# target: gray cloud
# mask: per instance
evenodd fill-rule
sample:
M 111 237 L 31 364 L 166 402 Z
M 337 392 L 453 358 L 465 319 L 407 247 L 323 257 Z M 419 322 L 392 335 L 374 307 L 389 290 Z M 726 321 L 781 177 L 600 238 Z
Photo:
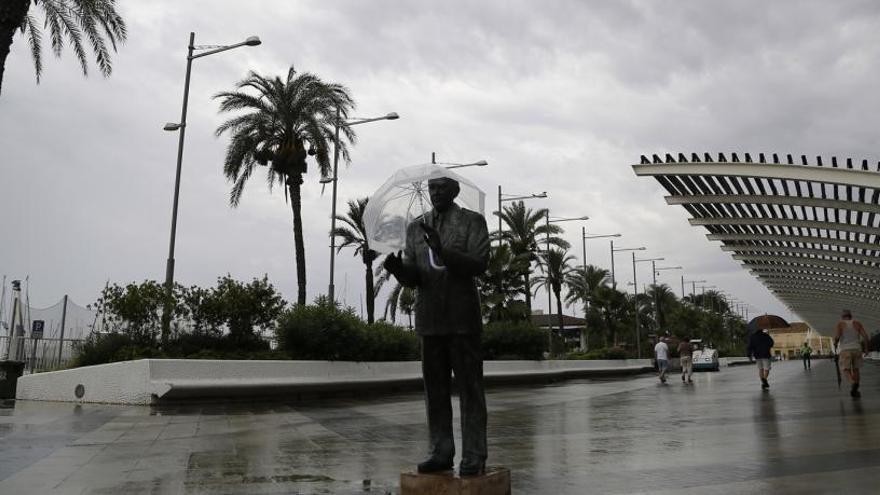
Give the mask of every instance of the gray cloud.
M 642 153 L 732 151 L 831 154 L 876 160 L 877 95 L 878 5 L 873 2 L 544 2 L 260 2 L 248 11 L 239 1 L 129 2 L 120 5 L 130 25 L 130 41 L 116 57 L 113 77 L 82 79 L 71 56 L 47 63 L 42 85 L 34 85 L 31 62 L 20 38 L 14 43 L 0 100 L 0 169 L 5 187 L 0 195 L 0 221 L 6 242 L 0 243 L 0 273 L 31 278 L 33 302 L 46 305 L 69 293 L 80 303 L 92 301 L 105 282 L 164 277 L 177 135 L 161 131 L 162 123 L 179 119 L 188 31 L 195 30 L 197 44 L 231 43 L 256 33 L 265 44 L 194 61 L 177 252 L 177 278 L 185 284 L 209 284 L 221 273 L 245 278 L 266 273 L 291 298 L 295 293 L 291 215 L 279 189 L 269 196 L 262 177 L 254 178 L 239 209 L 227 208 L 228 186 L 220 172 L 226 140 L 212 135 L 222 118 L 210 96 L 230 87 L 250 70 L 281 75 L 290 64 L 351 87 L 361 116 L 397 111 L 403 119 L 361 126 L 352 164 L 340 175 L 340 210 L 347 199 L 370 194 L 397 167 L 428 161 L 432 150 L 444 161 L 489 160 L 491 166 L 466 172 L 488 192 L 487 203 L 493 206 L 498 183 L 510 192 L 548 191 L 551 199 L 533 202 L 559 216 L 589 215 L 588 232 L 623 232 L 620 245 L 646 245 L 646 255 L 665 256 L 669 264 L 684 265 L 686 278 L 704 278 L 763 309 L 784 312 L 765 290 L 687 221 L 685 211 L 664 205 L 661 188 L 650 179 L 637 179 L 629 167 Z M 330 199 L 312 174 L 304 189 L 310 298 L 326 290 Z M 337 292 L 358 308 L 364 268 L 345 250 L 338 257 Z M 596 240 L 589 245 L 589 261 L 609 266 L 608 243 Z M 580 256 L 579 224 L 566 224 L 574 253 Z M 631 264 L 621 255 L 617 261 L 619 279 L 632 279 Z M 679 290 L 678 272 L 665 272 L 660 280 Z M 638 278 L 647 281 L 651 270 L 643 266 Z

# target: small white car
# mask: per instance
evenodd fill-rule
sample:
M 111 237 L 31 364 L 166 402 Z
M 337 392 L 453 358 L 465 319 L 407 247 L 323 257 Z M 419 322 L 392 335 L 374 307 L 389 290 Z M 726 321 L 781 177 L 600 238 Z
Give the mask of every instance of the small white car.
M 709 345 L 703 345 L 702 340 L 698 339 L 690 341 L 694 348 L 692 356 L 693 370 L 700 370 L 719 371 L 719 358 L 718 351 Z

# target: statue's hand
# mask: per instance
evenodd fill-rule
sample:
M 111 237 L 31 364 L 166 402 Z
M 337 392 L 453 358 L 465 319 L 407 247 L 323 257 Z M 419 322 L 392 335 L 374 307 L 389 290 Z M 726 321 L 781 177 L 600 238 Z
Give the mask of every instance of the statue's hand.
M 403 265 L 401 253 L 399 250 L 396 254 L 394 253 L 387 255 L 383 263 L 383 267 L 391 274 L 395 274 L 399 272 Z
M 440 255 L 442 252 L 442 246 L 439 233 L 432 227 L 424 223 L 419 223 L 420 226 L 424 232 L 424 238 L 426 243 L 431 249 L 435 254 Z

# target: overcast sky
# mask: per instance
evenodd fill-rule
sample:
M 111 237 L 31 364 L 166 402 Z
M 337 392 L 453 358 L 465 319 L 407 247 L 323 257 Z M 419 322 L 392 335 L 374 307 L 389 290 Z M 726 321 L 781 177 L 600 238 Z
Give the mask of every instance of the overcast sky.
M 83 76 L 69 51 L 58 61 L 47 54 L 42 84 L 36 85 L 26 42 L 17 35 L 8 60 L 0 103 L 0 275 L 29 279 L 32 305 L 51 305 L 67 293 L 80 304 L 92 303 L 105 283 L 164 279 L 178 134 L 162 131 L 162 124 L 179 120 L 188 32 L 196 31 L 196 44 L 231 44 L 257 34 L 264 44 L 198 59 L 193 64 L 176 253 L 178 282 L 208 286 L 226 272 L 244 280 L 266 273 L 289 300 L 296 297 L 291 215 L 280 188 L 269 194 L 263 176 L 255 176 L 238 209 L 228 208 L 228 184 L 221 173 L 226 138 L 212 135 L 222 118 L 212 94 L 229 89 L 251 69 L 266 75 L 283 75 L 290 65 L 349 87 L 358 104 L 356 116 L 370 117 L 396 110 L 402 119 L 360 126 L 351 166 L 340 173 L 340 211 L 348 199 L 369 195 L 397 168 L 430 161 L 431 151 L 446 162 L 488 161 L 491 166 L 461 170 L 487 192 L 487 205 L 495 204 L 498 184 L 508 193 L 548 192 L 549 199 L 531 202 L 559 217 L 590 215 L 589 222 L 563 224 L 579 263 L 581 224 L 591 233 L 623 233 L 618 246 L 647 246 L 644 256 L 665 256 L 667 265 L 682 265 L 687 279 L 704 279 L 760 309 L 789 316 L 776 300 L 699 229 L 688 225 L 684 209 L 665 205 L 662 188 L 652 178 L 637 178 L 630 167 L 643 154 L 674 152 L 771 152 L 877 159 L 880 3 L 874 2 L 658 1 L 432 2 L 157 0 L 149 2 L 118 1 L 130 38 L 114 58 L 113 77 Z M 312 169 L 303 188 L 309 300 L 328 290 L 330 196 Z M 338 256 L 337 295 L 360 311 L 364 266 L 346 249 Z M 610 259 L 607 239 L 588 243 L 588 262 L 608 268 Z M 625 253 L 617 255 L 618 279 L 632 280 L 631 262 Z M 667 271 L 659 279 L 679 292 L 681 272 Z M 640 284 L 651 277 L 649 266 L 639 269 Z M 546 295 L 538 294 L 537 307 L 546 306 Z

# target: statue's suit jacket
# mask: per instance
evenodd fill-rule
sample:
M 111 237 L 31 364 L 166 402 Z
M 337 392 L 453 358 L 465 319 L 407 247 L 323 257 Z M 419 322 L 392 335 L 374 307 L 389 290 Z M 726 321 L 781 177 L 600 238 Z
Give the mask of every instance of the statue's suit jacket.
M 403 266 L 397 278 L 406 287 L 417 288 L 416 315 L 416 332 L 422 336 L 464 334 L 479 334 L 482 330 L 482 318 L 479 295 L 475 278 L 487 269 L 489 254 L 489 242 L 487 225 L 484 217 L 477 213 L 454 205 L 438 216 L 433 210 L 410 224 L 407 228 Z M 420 221 L 435 228 L 440 236 L 442 248 L 442 259 L 435 255 L 433 261 L 421 227 Z

